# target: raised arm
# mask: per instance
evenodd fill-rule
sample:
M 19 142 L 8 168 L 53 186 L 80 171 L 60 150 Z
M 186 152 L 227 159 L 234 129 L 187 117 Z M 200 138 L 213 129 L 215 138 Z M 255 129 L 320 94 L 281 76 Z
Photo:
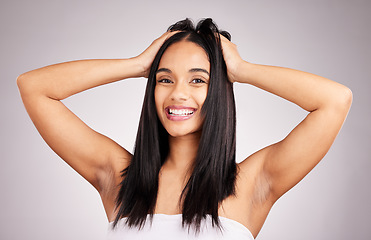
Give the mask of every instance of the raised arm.
M 339 131 L 346 117 L 351 105 L 352 97 L 351 91 L 347 87 L 325 78 L 312 74 L 286 68 L 260 65 L 249 63 L 241 59 L 234 44 L 230 43 L 227 39 L 222 38 L 223 52 L 227 66 L 230 81 L 250 84 L 279 96 L 292 102 L 298 105 L 309 112 L 306 118 L 299 124 L 281 141 L 263 149 L 251 156 L 241 164 L 241 168 L 249 162 L 249 158 L 257 160 L 261 162 L 261 170 L 260 174 L 264 175 L 265 183 L 269 186 L 271 199 L 276 200 L 287 191 L 300 181 L 325 155 L 328 151 Z
M 42 137 L 53 150 L 65 161 L 88 181 L 100 192 L 104 190 L 108 174 L 115 177 L 115 182 L 119 181 L 120 171 L 128 165 L 131 157 L 130 153 L 110 139 L 96 132 L 90 128 L 59 101 L 82 91 L 101 85 L 127 78 L 147 76 L 150 66 L 157 51 L 170 33 L 166 33 L 154 41 L 150 47 L 137 57 L 130 59 L 96 60 L 86 60 L 69 62 L 48 66 L 25 73 L 19 76 L 17 80 L 18 87 L 25 107 L 29 115 Z

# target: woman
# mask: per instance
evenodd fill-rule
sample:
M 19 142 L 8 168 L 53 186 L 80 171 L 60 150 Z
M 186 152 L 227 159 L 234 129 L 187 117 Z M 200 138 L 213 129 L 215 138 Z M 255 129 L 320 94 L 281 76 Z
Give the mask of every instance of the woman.
M 130 239 L 252 239 L 257 236 L 274 202 L 302 179 L 326 154 L 340 129 L 350 108 L 352 97 L 351 91 L 347 87 L 319 76 L 291 69 L 253 64 L 242 60 L 228 33 L 219 31 L 210 18 L 198 23 L 197 28 L 187 19 L 171 26 L 167 32 L 157 39 L 140 55 L 131 59 L 109 60 L 87 60 L 63 63 L 34 70 L 19 76 L 17 81 L 25 107 L 38 130 L 50 147 L 64 160 L 96 188 L 102 199 L 108 219 L 112 226 L 109 234 L 112 239 L 123 237 Z M 92 130 L 63 105 L 60 100 L 87 89 L 112 82 L 135 77 L 149 77 L 135 147 L 133 155 L 110 139 Z M 239 164 L 235 164 L 235 110 L 232 84 L 235 82 L 250 84 L 289 100 L 309 112 L 306 118 L 280 142 L 271 145 L 248 157 Z

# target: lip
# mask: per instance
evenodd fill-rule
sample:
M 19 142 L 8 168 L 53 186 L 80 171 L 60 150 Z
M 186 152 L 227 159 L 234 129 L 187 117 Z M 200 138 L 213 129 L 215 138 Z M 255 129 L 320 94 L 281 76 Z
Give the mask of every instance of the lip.
M 187 120 L 193 117 L 197 109 L 195 108 L 185 106 L 173 105 L 172 105 L 165 108 L 165 112 L 168 119 L 172 121 L 182 121 Z M 192 110 L 193 112 L 192 114 L 183 116 L 176 116 L 169 114 L 169 109 L 178 109 Z

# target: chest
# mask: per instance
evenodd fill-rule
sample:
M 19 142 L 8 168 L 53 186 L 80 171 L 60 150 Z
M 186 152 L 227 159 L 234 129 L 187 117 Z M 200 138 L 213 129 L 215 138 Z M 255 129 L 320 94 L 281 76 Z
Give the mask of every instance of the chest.
M 155 213 L 170 214 L 180 214 L 182 211 L 182 204 L 181 200 L 182 196 L 182 192 L 187 182 L 183 179 L 179 179 L 177 180 L 173 178 L 165 176 L 159 177 L 159 185 L 156 204 Z M 219 216 L 231 217 L 234 216 L 239 215 L 242 220 L 242 216 L 251 211 L 251 201 L 245 200 L 249 198 L 249 194 L 245 191 L 239 191 L 240 187 L 237 186 L 241 185 L 237 181 L 236 191 L 236 195 L 227 197 L 220 205 L 219 210 Z
M 169 214 L 173 215 L 174 214 L 179 214 L 182 212 L 181 208 L 181 204 L 180 200 L 183 189 L 186 183 L 185 178 L 184 180 L 174 177 L 176 176 L 163 175 L 159 175 L 159 182 L 155 212 L 156 213 Z

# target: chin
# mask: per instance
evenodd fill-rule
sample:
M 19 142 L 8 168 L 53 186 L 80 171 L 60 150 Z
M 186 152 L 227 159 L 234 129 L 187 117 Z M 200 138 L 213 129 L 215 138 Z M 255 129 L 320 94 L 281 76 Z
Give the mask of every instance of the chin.
M 200 134 L 202 129 L 203 121 L 196 118 L 191 119 L 184 121 L 170 121 L 164 117 L 161 122 L 163 127 L 164 127 L 167 132 L 171 137 L 176 137 L 195 136 L 199 136 L 202 134 Z
M 165 128 L 168 133 L 171 137 L 183 137 L 187 136 L 200 135 L 201 133 L 201 129 L 196 129 L 190 130 L 177 128 L 173 129 L 167 129 Z
M 189 132 L 177 131 L 167 131 L 170 136 L 173 137 L 181 137 L 186 136 L 191 134 L 193 134 Z

